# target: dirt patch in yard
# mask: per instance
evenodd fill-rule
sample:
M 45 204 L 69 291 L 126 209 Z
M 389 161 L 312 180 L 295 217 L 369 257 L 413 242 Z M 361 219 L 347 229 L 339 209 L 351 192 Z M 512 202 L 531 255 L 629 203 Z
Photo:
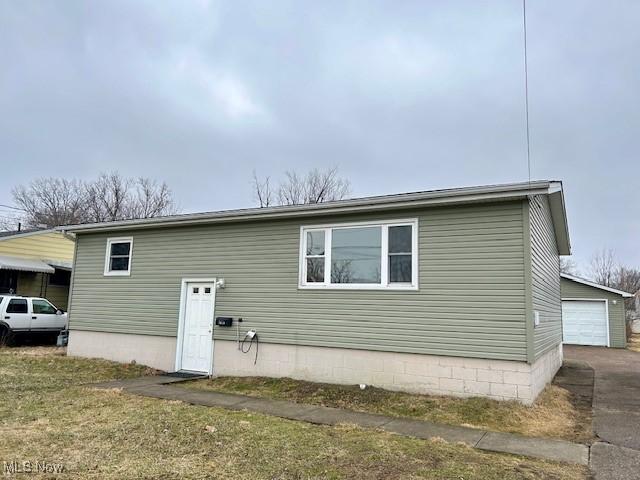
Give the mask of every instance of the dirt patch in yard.
M 415 418 L 452 425 L 459 425 L 531 436 L 555 438 L 583 442 L 591 440 L 592 436 L 590 410 L 579 407 L 572 393 L 558 385 L 548 385 L 532 407 L 513 401 L 497 401 L 479 397 L 468 398 L 422 395 L 390 391 L 372 387 L 362 390 L 357 386 L 350 386 L 308 382 L 284 378 L 279 379 L 258 377 L 218 377 L 213 379 L 185 383 L 185 387 L 287 400 L 297 402 L 394 416 Z
M 583 467 L 482 452 L 464 446 L 402 437 L 379 431 L 345 426 L 337 427 L 320 426 L 262 415 L 189 405 L 180 402 L 149 399 L 130 395 L 117 390 L 100 391 L 82 386 L 87 380 L 101 381 L 144 374 L 145 368 L 96 360 L 76 359 L 58 355 L 35 355 L 8 353 L 3 349 L 0 354 L 0 439 L 0 459 L 43 460 L 64 465 L 64 478 L 79 479 L 164 478 L 172 479 L 236 478 L 241 479 L 403 479 L 407 478 L 485 480 L 585 480 L 589 472 Z

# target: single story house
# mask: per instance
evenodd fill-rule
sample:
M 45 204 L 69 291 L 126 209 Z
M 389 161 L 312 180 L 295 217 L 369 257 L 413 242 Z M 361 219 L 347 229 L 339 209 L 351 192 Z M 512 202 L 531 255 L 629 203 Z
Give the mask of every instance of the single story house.
M 594 282 L 568 274 L 561 274 L 561 285 L 563 328 L 563 343 L 568 344 L 603 346 L 618 348 L 626 348 L 626 326 L 625 299 L 633 297 L 632 294 L 598 284 Z
M 69 355 L 137 362 L 165 370 L 200 372 L 211 375 L 255 375 L 347 384 L 369 384 L 383 388 L 428 393 L 486 397 L 532 402 L 557 371 L 562 361 L 562 336 L 559 255 L 571 254 L 562 184 L 556 180 L 440 190 L 328 202 L 322 204 L 268 207 L 60 227 L 77 237 L 71 293 Z M 244 354 L 252 343 L 240 344 L 251 329 L 260 347 Z
M 0 232 L 0 293 L 10 293 L 27 296 L 34 296 L 46 298 L 60 309 L 67 310 L 71 273 L 75 244 L 74 236 L 52 229 L 45 230 L 39 229 L 18 231 Z

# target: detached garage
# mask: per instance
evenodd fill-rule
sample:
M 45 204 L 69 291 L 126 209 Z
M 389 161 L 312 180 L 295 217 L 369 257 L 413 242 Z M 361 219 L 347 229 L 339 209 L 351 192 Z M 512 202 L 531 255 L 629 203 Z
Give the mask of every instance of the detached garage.
M 581 278 L 566 274 L 561 274 L 562 319 L 563 331 L 563 343 L 568 344 L 603 346 L 622 348 L 626 348 L 625 308 L 624 299 L 634 296 L 628 293 L 598 284 Z

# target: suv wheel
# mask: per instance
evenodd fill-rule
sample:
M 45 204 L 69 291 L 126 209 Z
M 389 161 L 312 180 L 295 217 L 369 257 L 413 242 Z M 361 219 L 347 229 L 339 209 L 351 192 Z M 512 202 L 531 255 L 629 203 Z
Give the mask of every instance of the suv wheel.
M 0 325 L 0 346 L 8 346 L 12 345 L 13 335 L 11 331 L 8 327 L 4 325 Z

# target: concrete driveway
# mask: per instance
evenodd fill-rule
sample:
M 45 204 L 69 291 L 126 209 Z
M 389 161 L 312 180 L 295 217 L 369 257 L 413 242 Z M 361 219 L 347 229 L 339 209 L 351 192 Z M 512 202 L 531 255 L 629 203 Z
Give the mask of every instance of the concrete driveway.
M 598 438 L 591 451 L 591 464 L 597 479 L 640 479 L 640 353 L 619 349 L 564 345 L 564 359 L 588 363 L 594 370 L 593 417 L 594 431 Z

